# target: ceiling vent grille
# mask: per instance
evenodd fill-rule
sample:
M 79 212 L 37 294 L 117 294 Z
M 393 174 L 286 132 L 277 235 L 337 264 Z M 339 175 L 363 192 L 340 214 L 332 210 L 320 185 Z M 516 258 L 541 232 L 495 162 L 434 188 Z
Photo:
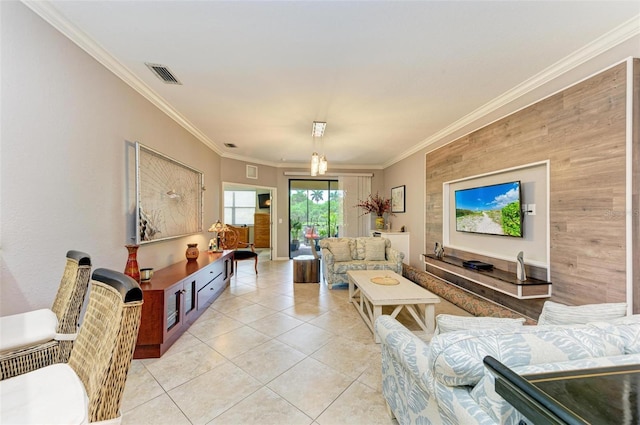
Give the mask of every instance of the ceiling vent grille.
M 238 148 L 236 147 L 238 146 L 233 143 L 224 143 L 225 146 L 229 148 Z
M 162 81 L 167 84 L 171 84 L 182 85 L 182 84 L 175 76 L 166 66 L 158 64 L 146 63 L 144 64 Z

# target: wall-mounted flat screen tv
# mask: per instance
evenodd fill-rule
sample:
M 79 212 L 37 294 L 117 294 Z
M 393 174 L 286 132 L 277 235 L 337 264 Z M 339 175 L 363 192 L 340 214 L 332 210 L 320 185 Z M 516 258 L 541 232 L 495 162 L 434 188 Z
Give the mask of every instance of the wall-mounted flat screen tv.
M 258 206 L 260 209 L 269 208 L 271 202 L 269 193 L 265 193 L 263 194 L 258 194 Z
M 477 187 L 455 191 L 456 231 L 483 234 L 519 237 L 523 236 L 521 204 L 521 181 L 516 181 L 504 183 Z

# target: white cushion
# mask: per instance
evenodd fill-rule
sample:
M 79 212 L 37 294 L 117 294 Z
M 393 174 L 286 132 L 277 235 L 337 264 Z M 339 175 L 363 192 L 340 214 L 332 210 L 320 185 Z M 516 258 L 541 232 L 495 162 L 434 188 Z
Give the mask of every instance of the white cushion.
M 55 339 L 58 323 L 56 315 L 49 309 L 42 309 L 9 316 L 0 317 L 0 353 L 7 351 L 14 350 L 21 347 L 26 347 L 46 342 Z
M 38 369 L 34 371 L 1 381 L 0 382 L 0 398 L 2 402 L 2 408 L 0 412 L 0 423 L 5 424 L 84 424 L 88 423 L 88 397 L 81 381 L 69 365 L 61 363 Z
M 584 324 L 591 322 L 602 321 L 607 321 L 626 316 L 627 303 L 614 303 L 594 304 L 575 306 L 569 306 L 550 301 L 545 301 L 543 308 L 538 320 L 538 325 L 561 325 Z
M 365 248 L 365 261 L 386 261 L 385 251 L 386 245 L 384 239 L 380 238 L 374 238 L 376 239 L 367 240 Z
M 351 251 L 348 241 L 343 242 L 333 242 L 329 244 L 329 249 L 333 255 L 335 262 L 344 262 L 352 260 Z
M 490 329 L 495 328 L 504 329 L 506 328 L 511 329 L 521 327 L 526 320 L 523 318 L 508 318 L 486 317 L 479 317 L 459 316 L 443 314 L 439 314 L 436 318 L 437 325 L 435 334 L 461 330 L 482 329 Z

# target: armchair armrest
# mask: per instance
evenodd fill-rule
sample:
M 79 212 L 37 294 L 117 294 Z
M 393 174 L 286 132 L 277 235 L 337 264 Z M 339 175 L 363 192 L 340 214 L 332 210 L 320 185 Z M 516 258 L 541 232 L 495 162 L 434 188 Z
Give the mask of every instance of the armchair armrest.
M 422 376 L 428 369 L 427 352 L 428 354 L 428 345 L 396 320 L 390 316 L 386 315 L 382 315 L 375 321 L 375 331 L 380 338 L 382 345 L 407 371 L 411 372 L 415 379 L 420 380 Z M 415 362 L 407 362 L 411 358 Z
M 401 264 L 403 260 L 405 254 L 393 248 L 388 247 L 390 248 L 386 248 L 386 256 L 388 260 L 388 261 L 392 261 L 396 263 L 397 264 Z
M 333 266 L 335 262 L 335 260 L 334 256 L 329 249 L 325 248 L 321 248 L 322 255 L 322 259 L 326 266 L 331 268 L 331 270 L 333 270 Z

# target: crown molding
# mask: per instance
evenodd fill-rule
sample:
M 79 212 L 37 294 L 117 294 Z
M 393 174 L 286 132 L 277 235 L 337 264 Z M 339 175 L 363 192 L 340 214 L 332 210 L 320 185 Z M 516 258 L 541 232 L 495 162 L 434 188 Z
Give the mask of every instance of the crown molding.
M 140 79 L 126 67 L 80 29 L 69 21 L 48 1 L 21 0 L 25 5 L 91 56 L 144 97 L 184 128 L 204 144 L 220 155 L 223 153 L 218 146 L 201 131 Z
M 590 43 L 579 49 L 496 98 L 427 138 L 413 148 L 386 162 L 382 167 L 386 168 L 398 162 L 463 129 L 489 114 L 542 86 L 622 43 L 640 34 L 640 13 L 632 18 Z
M 640 13 L 617 27 L 503 94 L 430 136 L 415 146 L 396 157 L 380 165 L 340 166 L 345 169 L 384 169 L 475 123 L 483 117 L 514 101 L 532 91 L 631 38 L 640 34 Z M 222 157 L 281 168 L 294 167 L 307 167 L 309 164 L 297 164 L 275 163 L 226 153 L 214 142 L 127 68 L 85 33 L 65 18 L 49 1 L 21 0 L 25 5 L 139 93 L 216 153 Z

